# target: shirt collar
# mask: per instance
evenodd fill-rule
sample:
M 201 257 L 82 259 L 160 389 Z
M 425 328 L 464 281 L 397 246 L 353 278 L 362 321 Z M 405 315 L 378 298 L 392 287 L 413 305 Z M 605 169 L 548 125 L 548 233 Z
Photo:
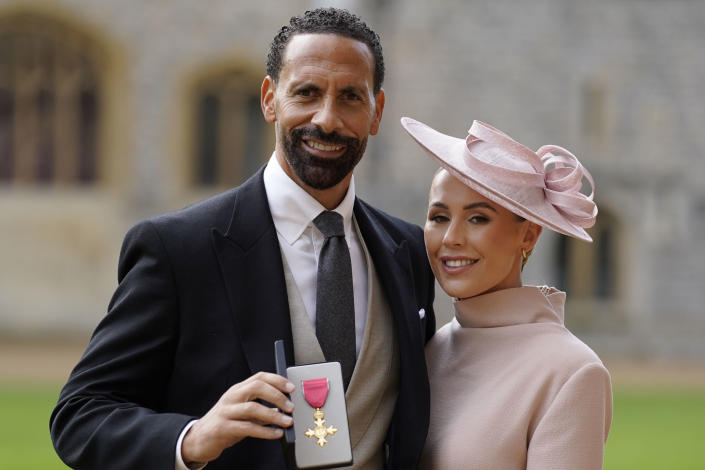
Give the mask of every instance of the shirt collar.
M 300 238 L 303 233 L 312 223 L 313 219 L 327 209 L 289 177 L 281 167 L 274 153 L 273 153 L 264 171 L 264 185 L 275 228 L 290 245 Z M 355 195 L 354 175 L 346 194 L 340 204 L 333 210 L 339 213 L 343 217 L 346 236 L 350 235 Z

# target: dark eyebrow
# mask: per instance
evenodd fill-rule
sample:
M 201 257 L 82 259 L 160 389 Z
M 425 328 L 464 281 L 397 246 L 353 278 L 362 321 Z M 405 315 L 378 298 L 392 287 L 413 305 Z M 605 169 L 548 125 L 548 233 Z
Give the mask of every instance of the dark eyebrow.
M 304 90 L 316 91 L 320 91 L 319 87 L 311 83 L 307 82 L 303 82 L 293 85 L 290 89 L 290 91 L 295 92 L 301 91 Z
M 342 89 L 341 90 L 341 94 L 343 94 L 353 92 L 362 96 L 366 96 L 364 90 L 357 86 L 349 85 L 351 86 L 347 86 Z
M 477 208 L 485 208 L 493 211 L 493 212 L 497 213 L 497 210 L 491 205 L 485 202 L 476 202 L 478 203 L 474 203 L 464 206 L 463 209 L 465 210 L 469 210 Z
M 467 205 L 463 207 L 463 210 L 471 210 L 477 208 L 485 208 L 494 212 L 497 213 L 497 210 L 491 205 L 485 202 L 478 202 L 472 203 Z M 441 202 L 434 202 L 430 204 L 430 207 L 438 207 L 444 209 L 448 209 L 448 206 Z

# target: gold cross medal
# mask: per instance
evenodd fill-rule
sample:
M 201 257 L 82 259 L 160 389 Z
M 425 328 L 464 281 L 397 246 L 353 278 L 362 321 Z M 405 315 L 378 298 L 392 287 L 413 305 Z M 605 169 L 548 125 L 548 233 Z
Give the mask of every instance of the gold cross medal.
M 327 377 L 311 379 L 302 382 L 302 385 L 304 397 L 308 404 L 315 409 L 313 416 L 314 420 L 315 428 L 313 429 L 308 428 L 304 435 L 309 438 L 317 438 L 316 444 L 323 448 L 328 442 L 325 437 L 334 435 L 339 430 L 332 426 L 325 427 L 325 417 L 324 413 L 321 409 L 325 403 L 327 398 L 329 387 Z

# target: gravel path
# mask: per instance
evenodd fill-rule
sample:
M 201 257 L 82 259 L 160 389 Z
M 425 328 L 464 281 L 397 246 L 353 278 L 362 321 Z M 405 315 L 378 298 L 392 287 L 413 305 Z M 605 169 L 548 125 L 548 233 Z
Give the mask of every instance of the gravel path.
M 88 338 L 84 340 L 25 340 L 0 338 L 0 382 L 22 382 L 63 383 L 85 348 Z M 663 386 L 690 386 L 705 387 L 705 363 L 692 361 L 654 360 L 632 360 L 621 358 L 603 358 L 604 361 L 612 376 L 613 384 L 624 386 L 654 385 Z

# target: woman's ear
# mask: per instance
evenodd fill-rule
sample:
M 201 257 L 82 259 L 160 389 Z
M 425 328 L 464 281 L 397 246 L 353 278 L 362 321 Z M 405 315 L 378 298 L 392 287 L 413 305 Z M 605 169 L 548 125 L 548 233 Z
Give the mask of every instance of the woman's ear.
M 522 242 L 525 250 L 528 251 L 532 251 L 542 231 L 542 226 L 530 221 L 528 223 L 527 229 L 524 234 Z

